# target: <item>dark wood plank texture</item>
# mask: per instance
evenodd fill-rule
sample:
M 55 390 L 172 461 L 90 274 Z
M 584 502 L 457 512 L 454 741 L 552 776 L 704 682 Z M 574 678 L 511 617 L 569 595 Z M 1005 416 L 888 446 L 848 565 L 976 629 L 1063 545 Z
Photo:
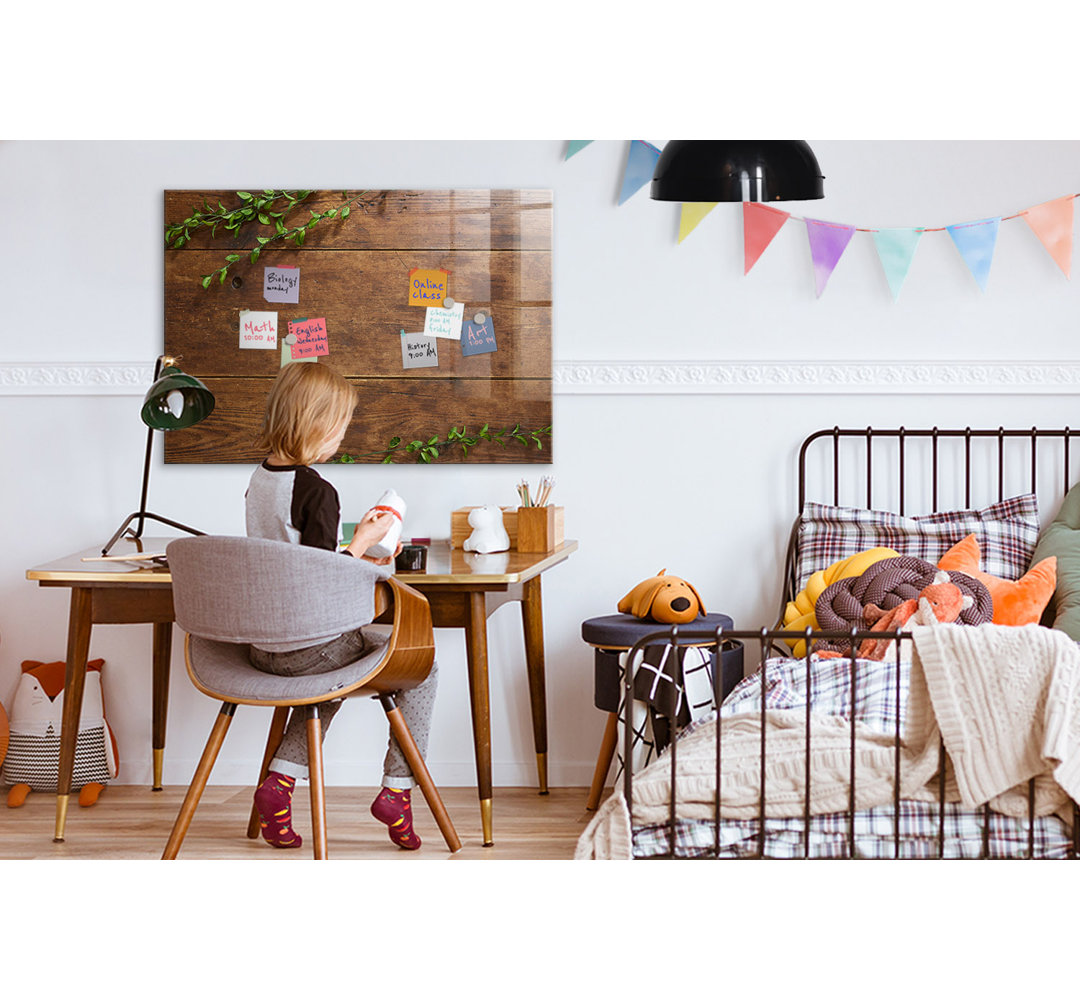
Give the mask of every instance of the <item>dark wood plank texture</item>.
M 255 234 L 194 232 L 188 247 L 165 251 L 165 353 L 181 357 L 184 370 L 204 380 L 218 401 L 212 417 L 180 433 L 164 436 L 167 462 L 252 462 L 262 458 L 251 447 L 271 381 L 280 369 L 279 351 L 239 349 L 238 336 L 240 310 L 276 311 L 281 338 L 290 319 L 325 317 L 330 354 L 321 360 L 356 382 L 363 399 L 342 448 L 353 456 L 380 452 L 392 437 L 429 439 L 456 426 L 537 429 L 551 424 L 551 197 L 550 191 L 378 191 L 366 192 L 347 220 L 324 220 L 310 230 L 302 248 L 280 242 L 263 251 L 254 265 L 245 253 L 232 267 L 224 284 L 202 289 L 200 278 L 222 266 L 226 254 L 255 247 Z M 423 330 L 425 309 L 407 304 L 408 278 L 411 268 L 441 268 L 450 272 L 449 295 L 465 305 L 466 319 L 480 310 L 492 316 L 498 350 L 465 358 L 457 341 L 440 338 L 437 368 L 403 369 L 399 334 Z M 459 449 L 439 457 L 439 462 L 552 462 L 549 437 L 543 450 L 519 444 L 478 446 L 465 459 Z M 288 263 L 301 267 L 299 304 L 267 303 L 262 296 L 263 267 Z M 181 221 L 204 200 L 230 208 L 239 203 L 235 192 L 169 191 L 165 193 L 165 223 Z M 305 222 L 310 208 L 319 212 L 344 203 L 343 191 L 319 191 L 284 221 L 289 226 Z

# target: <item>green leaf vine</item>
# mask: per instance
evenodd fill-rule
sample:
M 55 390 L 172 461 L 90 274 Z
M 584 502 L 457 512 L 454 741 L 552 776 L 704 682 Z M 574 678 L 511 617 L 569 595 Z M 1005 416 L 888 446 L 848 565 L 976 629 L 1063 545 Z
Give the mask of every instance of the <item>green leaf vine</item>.
M 352 464 L 368 458 L 380 458 L 383 464 L 391 463 L 396 455 L 409 455 L 416 463 L 429 464 L 456 448 L 460 448 L 463 456 L 468 456 L 469 450 L 484 442 L 491 442 L 505 448 L 512 440 L 528 447 L 535 445 L 537 450 L 543 450 L 543 438 L 551 438 L 551 425 L 534 430 L 529 430 L 516 423 L 513 428 L 492 429 L 486 422 L 475 434 L 469 434 L 464 424 L 460 429 L 452 426 L 443 438 L 436 434 L 426 440 L 418 439 L 403 443 L 400 437 L 393 437 L 385 448 L 379 451 L 355 455 L 343 454 L 332 461 L 339 464 Z
M 245 191 L 235 192 L 240 203 L 228 209 L 218 200 L 216 208 L 205 199 L 201 208 L 193 207 L 190 215 L 184 221 L 167 224 L 165 231 L 166 249 L 180 249 L 189 243 L 193 232 L 209 228 L 211 238 L 215 237 L 219 228 L 240 239 L 242 229 L 254 232 L 256 245 L 249 251 L 227 254 L 224 265 L 199 279 L 203 288 L 208 288 L 216 277 L 222 286 L 231 267 L 245 256 L 254 264 L 263 250 L 275 243 L 291 242 L 298 248 L 303 246 L 308 232 L 324 220 L 346 220 L 355 208 L 365 209 L 364 191 L 350 198 L 342 191 L 342 203 L 323 212 L 318 212 L 308 208 L 309 218 L 299 223 L 288 223 L 289 216 L 313 194 L 312 190 L 294 191 L 267 189 L 257 194 Z

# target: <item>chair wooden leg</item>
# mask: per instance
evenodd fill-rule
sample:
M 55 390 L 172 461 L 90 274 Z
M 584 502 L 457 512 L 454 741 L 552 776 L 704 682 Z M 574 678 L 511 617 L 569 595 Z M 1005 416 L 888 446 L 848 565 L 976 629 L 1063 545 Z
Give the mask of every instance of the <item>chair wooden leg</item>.
M 327 858 L 327 840 L 322 745 L 322 729 L 318 706 L 310 705 L 306 707 L 307 719 L 306 723 L 307 733 L 309 777 L 313 831 L 314 860 L 323 860 Z
M 281 743 L 290 709 L 286 706 L 275 708 L 272 718 L 265 751 L 256 788 L 260 786 L 269 772 L 269 765 Z M 250 815 L 247 833 L 248 839 L 258 839 L 260 832 L 260 822 L 257 810 L 253 803 Z
M 419 786 L 451 853 L 461 850 L 461 843 L 449 815 L 409 729 L 398 707 L 390 695 L 380 695 L 380 701 L 386 713 L 393 734 Z
M 586 805 L 587 810 L 594 810 L 598 808 L 604 785 L 605 780 L 613 758 L 617 742 L 617 727 L 618 715 L 614 712 L 610 712 L 608 717 L 596 765 L 588 799 Z
M 162 857 L 163 860 L 171 860 L 176 858 L 207 782 L 235 712 L 236 704 L 223 703 L 195 772 Z

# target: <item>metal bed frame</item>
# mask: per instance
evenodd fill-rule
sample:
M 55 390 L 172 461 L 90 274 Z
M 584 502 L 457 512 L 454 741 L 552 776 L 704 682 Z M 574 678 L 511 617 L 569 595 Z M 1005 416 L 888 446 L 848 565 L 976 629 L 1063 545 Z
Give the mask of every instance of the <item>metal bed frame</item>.
M 997 500 L 1005 500 L 1006 440 L 1027 439 L 1030 443 L 1030 490 L 1037 493 L 1039 466 L 1036 458 L 1040 441 L 1057 441 L 1063 459 L 1064 493 L 1070 488 L 1069 455 L 1071 439 L 1080 435 L 1080 430 L 998 429 L 842 429 L 836 427 L 815 432 L 805 439 L 799 451 L 798 490 L 800 516 L 807 498 L 807 456 L 815 442 L 832 440 L 833 504 L 840 504 L 842 439 L 865 439 L 866 507 L 873 507 L 875 446 L 882 441 L 897 441 L 898 513 L 903 514 L 907 484 L 906 445 L 910 439 L 929 438 L 931 443 L 930 478 L 932 513 L 938 511 L 940 443 L 954 438 L 963 448 L 964 507 L 971 507 L 973 479 L 972 444 L 984 438 L 997 442 Z M 624 711 L 629 715 L 633 701 L 633 665 L 644 648 L 667 637 L 670 646 L 713 645 L 718 650 L 731 640 L 758 644 L 758 670 L 761 680 L 761 762 L 756 857 L 765 858 L 766 802 L 766 739 L 765 735 L 766 685 L 765 662 L 778 642 L 806 640 L 805 662 L 808 682 L 805 781 L 803 820 L 803 857 L 810 857 L 810 784 L 811 646 L 817 640 L 850 642 L 849 664 L 852 705 L 855 699 L 859 666 L 855 654 L 857 644 L 867 638 L 882 639 L 883 633 L 864 630 L 836 631 L 813 630 L 787 631 L 777 627 L 754 630 L 695 629 L 691 626 L 660 628 L 638 640 L 628 653 L 624 682 Z M 855 816 L 856 788 L 855 750 L 856 720 L 852 711 L 850 732 L 851 760 L 847 816 L 847 857 L 856 858 Z M 668 851 L 650 858 L 676 858 L 676 773 L 679 739 L 672 739 L 668 753 L 672 786 L 668 806 Z M 785 604 L 795 595 L 799 516 L 791 531 L 785 561 L 783 593 L 777 621 L 782 621 Z M 901 858 L 900 799 L 901 725 L 898 714 L 894 737 L 894 858 Z M 945 746 L 939 740 L 937 857 L 945 857 Z M 720 797 L 722 766 L 721 739 L 716 740 L 713 856 L 720 859 Z M 1035 779 L 1028 782 L 1028 857 L 1035 857 Z M 911 642 L 911 633 L 899 629 L 890 634 L 895 640 L 897 706 L 900 702 L 902 644 Z M 1070 859 L 1080 858 L 1080 805 L 1073 803 Z M 623 769 L 623 792 L 633 827 L 633 767 Z M 989 857 L 989 805 L 979 807 L 983 820 L 980 859 Z M 632 761 L 633 728 L 624 717 L 625 761 Z M 721 671 L 713 671 L 713 703 L 721 704 Z M 669 718 L 675 719 L 676 684 L 670 690 Z

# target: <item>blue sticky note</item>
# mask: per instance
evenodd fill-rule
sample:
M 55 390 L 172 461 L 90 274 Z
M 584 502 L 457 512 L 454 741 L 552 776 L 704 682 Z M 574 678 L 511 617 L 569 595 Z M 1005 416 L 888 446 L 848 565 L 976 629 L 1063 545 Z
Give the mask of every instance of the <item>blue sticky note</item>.
M 482 323 L 478 323 L 474 320 L 463 320 L 462 325 L 460 342 L 463 356 L 468 356 L 493 352 L 497 350 L 492 317 L 487 315 Z

